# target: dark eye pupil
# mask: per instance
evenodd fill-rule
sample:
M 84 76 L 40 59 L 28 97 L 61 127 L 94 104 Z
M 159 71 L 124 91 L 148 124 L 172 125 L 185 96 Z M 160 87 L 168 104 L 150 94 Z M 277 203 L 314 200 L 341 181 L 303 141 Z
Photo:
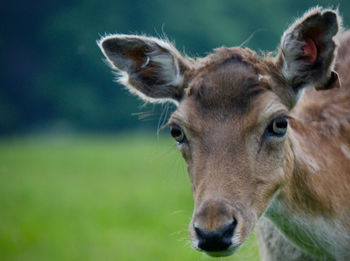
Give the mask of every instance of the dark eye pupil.
M 175 127 L 176 128 L 172 127 L 170 133 L 171 131 L 171 134 L 173 138 L 177 138 L 177 137 L 181 136 L 182 132 L 180 129 Z
M 288 122 L 286 118 L 278 118 L 274 120 L 273 120 L 270 124 L 268 128 L 268 132 L 270 135 L 277 136 L 283 136 L 285 135 L 287 130 Z
M 183 131 L 179 126 L 175 125 L 174 125 L 170 127 L 170 133 L 173 138 L 179 143 L 183 143 L 184 142 L 186 138 L 185 139 L 185 135 Z
M 287 128 L 287 120 L 283 119 L 278 119 L 280 120 L 276 120 L 276 127 L 279 128 L 283 129 Z

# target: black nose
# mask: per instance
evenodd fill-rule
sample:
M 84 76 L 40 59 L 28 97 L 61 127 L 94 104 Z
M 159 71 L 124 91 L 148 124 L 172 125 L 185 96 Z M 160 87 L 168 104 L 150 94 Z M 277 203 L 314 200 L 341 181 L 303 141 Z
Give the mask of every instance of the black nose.
M 194 225 L 194 229 L 196 233 L 197 237 L 199 241 L 198 246 L 202 250 L 210 252 L 215 251 L 222 251 L 226 250 L 230 247 L 232 243 L 231 239 L 233 235 L 235 228 L 237 225 L 237 221 L 234 219 L 231 223 L 226 225 L 215 231 L 206 231 Z

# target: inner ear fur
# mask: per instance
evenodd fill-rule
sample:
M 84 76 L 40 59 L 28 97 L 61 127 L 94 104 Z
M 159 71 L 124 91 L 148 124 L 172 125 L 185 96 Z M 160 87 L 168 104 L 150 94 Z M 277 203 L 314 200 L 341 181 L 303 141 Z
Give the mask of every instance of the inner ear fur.
M 119 35 L 117 34 L 104 37 L 97 42 L 111 67 L 119 72 L 119 82 L 128 87 L 129 91 L 141 97 L 144 100 L 150 102 L 163 102 L 169 100 L 178 103 L 182 98 L 184 94 L 184 75 L 189 66 L 187 62 L 175 48 L 168 41 L 155 38 L 135 35 Z
M 288 85 L 297 93 L 303 88 L 308 86 L 312 86 L 318 90 L 329 89 L 341 86 L 337 74 L 334 70 L 334 63 L 337 49 L 336 36 L 341 28 L 341 20 L 336 10 L 317 8 L 312 9 L 294 23 L 283 35 L 277 61 L 284 77 Z

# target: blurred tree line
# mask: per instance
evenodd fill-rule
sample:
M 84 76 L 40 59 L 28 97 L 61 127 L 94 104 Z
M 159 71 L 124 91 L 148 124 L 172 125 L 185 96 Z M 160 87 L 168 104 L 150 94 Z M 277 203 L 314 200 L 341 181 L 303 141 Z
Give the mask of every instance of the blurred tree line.
M 107 33 L 142 33 L 161 37 L 165 35 L 175 42 L 178 49 L 191 56 L 204 56 L 214 48 L 222 45 L 229 46 L 239 46 L 255 32 L 255 36 L 245 45 L 257 51 L 262 50 L 274 51 L 277 46 L 284 29 L 296 18 L 309 8 L 318 4 L 325 7 L 339 7 L 346 25 L 350 18 L 350 1 L 260 0 L 253 1 L 209 0 L 179 0 L 175 1 L 155 0 L 151 1 L 133 0 L 126 1 L 118 0 L 99 1 L 95 0 L 76 1 L 58 0 L 46 1 L 4 1 L 0 9 L 1 33 L 0 39 L 1 67 L 0 108 L 0 135 L 18 134 L 35 131 L 66 130 L 96 132 L 113 132 L 142 127 L 155 128 L 165 107 L 148 105 L 141 108 L 142 102 L 132 97 L 122 88 L 112 81 L 111 69 L 104 64 L 101 53 L 96 44 L 97 39 Z M 139 120 L 137 116 L 131 114 L 146 110 L 146 115 L 150 114 L 149 120 Z

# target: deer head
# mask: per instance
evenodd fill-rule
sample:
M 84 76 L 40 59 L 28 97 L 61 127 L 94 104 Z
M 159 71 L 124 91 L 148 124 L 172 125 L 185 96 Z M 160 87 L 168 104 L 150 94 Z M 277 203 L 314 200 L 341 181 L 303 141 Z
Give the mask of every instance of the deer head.
M 230 255 L 243 244 L 259 219 L 293 174 L 294 155 L 290 140 L 293 135 L 293 121 L 291 114 L 302 94 L 304 88 L 328 89 L 340 86 L 337 74 L 333 70 L 336 51 L 336 43 L 334 39 L 340 27 L 340 20 L 335 11 L 314 8 L 298 20 L 284 33 L 276 56 L 259 57 L 256 53 L 248 49 L 236 48 L 219 48 L 205 58 L 193 59 L 182 56 L 169 42 L 154 38 L 134 35 L 112 35 L 102 38 L 98 43 L 109 64 L 121 74 L 119 81 L 132 92 L 148 102 L 159 102 L 172 101 L 177 105 L 177 109 L 172 115 L 169 121 L 170 131 L 187 164 L 190 177 L 195 205 L 192 220 L 189 226 L 190 237 L 193 247 L 214 256 Z

